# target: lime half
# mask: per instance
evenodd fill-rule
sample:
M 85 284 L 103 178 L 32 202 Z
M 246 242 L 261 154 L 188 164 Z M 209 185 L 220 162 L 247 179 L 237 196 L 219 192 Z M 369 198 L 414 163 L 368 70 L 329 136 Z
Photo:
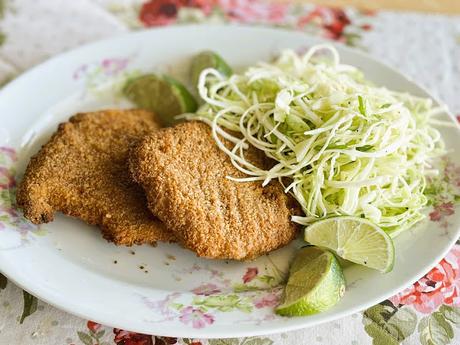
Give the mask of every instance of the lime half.
M 284 293 L 282 304 L 276 308 L 276 313 L 285 316 L 301 316 L 315 314 L 326 310 L 335 305 L 341 298 L 345 291 L 345 281 L 342 270 L 337 260 L 333 254 L 328 251 L 315 247 L 308 247 L 300 249 L 290 267 L 290 275 Z
M 311 244 L 329 249 L 333 251 L 342 258 L 358 264 L 384 272 L 389 272 L 393 267 L 395 256 L 393 242 L 388 234 L 374 224 L 362 218 L 352 217 L 335 217 L 319 221 L 311 225 L 305 229 L 305 240 Z
M 215 69 L 225 76 L 232 76 L 233 72 L 231 68 L 225 61 L 225 60 L 216 53 L 211 51 L 203 51 L 197 55 L 192 59 L 190 71 L 190 77 L 194 87 L 197 87 L 199 77 L 202 71 L 207 68 L 213 68 Z
M 195 112 L 197 108 L 197 104 L 194 98 L 186 88 L 178 81 L 168 76 L 160 77 L 154 74 L 147 74 L 128 81 L 123 90 L 124 95 L 139 107 L 153 111 L 158 115 L 164 125 L 168 126 L 175 123 L 175 116 L 187 112 Z

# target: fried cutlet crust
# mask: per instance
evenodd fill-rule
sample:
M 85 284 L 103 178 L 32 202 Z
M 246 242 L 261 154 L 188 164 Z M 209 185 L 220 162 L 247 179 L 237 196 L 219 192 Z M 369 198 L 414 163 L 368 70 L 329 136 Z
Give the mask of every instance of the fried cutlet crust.
M 127 158 L 130 147 L 141 138 L 160 127 L 151 112 L 140 110 L 108 110 L 97 112 L 76 114 L 67 122 L 59 125 L 58 129 L 51 138 L 30 161 L 18 190 L 17 199 L 18 204 L 23 210 L 25 217 L 36 224 L 51 222 L 56 211 L 79 218 L 90 224 L 99 225 L 105 238 L 119 245 L 129 245 L 173 240 L 173 234 L 165 229 L 164 225 L 148 210 L 145 196 L 141 188 L 130 177 Z
M 260 182 L 236 182 L 229 180 L 226 176 L 242 177 L 246 176 L 233 166 L 229 157 L 219 149 L 212 137 L 210 127 L 200 122 L 189 122 L 160 130 L 146 137 L 130 153 L 130 168 L 134 179 L 143 186 L 147 196 L 150 210 L 163 221 L 169 230 L 175 233 L 184 246 L 197 253 L 201 257 L 239 260 L 251 259 L 285 245 L 295 238 L 298 229 L 296 225 L 290 221 L 290 216 L 298 210 L 297 205 L 291 197 L 285 194 L 281 185 L 275 181 L 263 188 Z M 247 158 L 257 165 L 262 166 L 267 160 L 263 153 L 254 149 L 250 151 Z

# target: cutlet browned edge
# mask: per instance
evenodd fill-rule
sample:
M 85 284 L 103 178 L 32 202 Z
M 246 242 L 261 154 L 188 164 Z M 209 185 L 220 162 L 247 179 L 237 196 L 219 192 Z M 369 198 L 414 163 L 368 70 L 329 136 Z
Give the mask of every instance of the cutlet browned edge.
M 138 221 L 132 217 L 127 222 L 111 215 L 109 211 L 105 216 L 101 214 L 102 210 L 92 209 L 82 202 L 83 207 L 79 209 L 76 202 L 50 202 L 51 198 L 50 193 L 66 193 L 60 189 L 50 192 L 47 181 L 51 180 L 53 176 L 46 178 L 48 173 L 53 172 L 53 167 L 49 167 L 48 155 L 60 157 L 61 151 L 67 148 L 58 140 L 74 135 L 78 137 L 79 133 L 74 127 L 85 121 L 90 122 L 97 116 L 107 117 L 107 121 L 118 120 L 117 116 L 123 116 L 122 121 L 126 122 L 126 126 L 132 125 L 130 135 L 134 141 L 126 144 L 126 180 L 131 180 L 127 164 L 129 146 L 134 144 L 144 135 L 159 128 L 152 113 L 141 110 L 106 110 L 92 113 L 81 113 L 73 116 L 66 122 L 59 125 L 57 130 L 39 152 L 31 158 L 17 192 L 17 205 L 22 208 L 25 217 L 35 224 L 47 223 L 54 219 L 54 212 L 59 211 L 68 215 L 80 218 L 90 224 L 97 225 L 101 228 L 104 238 L 117 244 L 129 245 L 147 243 L 153 244 L 157 241 L 174 241 L 174 235 L 166 229 L 162 223 L 152 215 L 144 205 L 147 201 L 143 192 L 134 182 L 124 185 L 123 192 L 130 193 L 128 199 L 139 207 L 145 207 L 145 211 L 139 211 L 140 216 Z M 66 171 L 71 175 L 73 169 L 79 169 L 79 162 L 74 162 L 70 160 L 66 162 L 58 161 L 54 164 L 62 165 L 63 179 L 68 178 Z M 104 177 L 103 173 L 94 173 L 94 178 L 103 175 L 101 181 L 96 181 L 93 186 L 104 188 L 104 183 L 109 183 Z M 97 124 L 92 129 L 97 133 L 111 135 L 114 130 L 109 123 L 108 133 L 104 133 L 106 128 L 99 128 Z M 69 195 L 63 195 L 62 199 L 70 200 L 79 196 L 71 191 Z M 93 148 L 82 147 L 82 150 L 87 149 L 89 154 L 94 153 Z M 120 202 L 114 212 L 121 211 L 121 215 L 125 210 L 120 208 Z M 116 138 L 113 140 L 126 140 Z M 96 145 L 97 149 L 97 138 L 95 138 Z M 56 148 L 59 144 L 63 147 Z M 109 151 L 112 147 L 106 147 Z M 131 210 L 134 204 L 130 204 Z
M 299 214 L 300 208 L 296 201 L 289 195 L 284 193 L 282 186 L 276 181 L 272 181 L 269 185 L 264 188 L 257 182 L 250 182 L 251 187 L 245 188 L 241 182 L 236 182 L 225 179 L 224 183 L 235 183 L 234 187 L 237 194 L 248 190 L 252 196 L 261 195 L 265 208 L 259 216 L 255 215 L 251 205 L 243 198 L 247 203 L 242 208 L 253 225 L 247 223 L 248 235 L 247 242 L 240 251 L 234 248 L 225 253 L 225 243 L 213 242 L 214 238 L 203 237 L 207 230 L 202 229 L 206 227 L 212 228 L 215 224 L 207 222 L 203 223 L 194 215 L 204 212 L 200 208 L 188 185 L 176 176 L 169 176 L 168 167 L 174 164 L 175 159 L 186 159 L 188 164 L 206 165 L 206 169 L 217 169 L 220 164 L 233 176 L 245 177 L 232 164 L 229 157 L 223 152 L 219 150 L 212 137 L 208 126 L 200 122 L 188 122 L 169 128 L 162 129 L 146 137 L 133 147 L 130 154 L 130 169 L 133 177 L 145 190 L 149 203 L 149 208 L 157 217 L 163 221 L 169 230 L 175 233 L 184 246 L 204 257 L 242 260 L 251 259 L 281 247 L 293 240 L 298 232 L 299 225 L 290 221 L 290 215 Z M 204 141 L 213 149 L 209 157 L 193 157 L 193 151 L 200 148 L 194 148 L 195 140 Z M 247 156 L 252 162 L 257 161 L 259 166 L 271 164 L 263 153 L 254 149 Z M 186 157 L 173 157 L 169 152 L 171 145 L 188 150 L 190 155 Z M 258 226 L 253 224 L 255 220 L 266 222 L 262 215 L 267 215 L 269 219 L 265 225 L 261 224 L 263 234 L 264 240 L 257 238 L 261 233 L 257 233 Z M 245 224 L 238 224 L 233 218 L 230 222 L 230 229 L 235 223 L 237 236 L 241 236 Z M 173 136 L 180 136 L 178 143 L 173 140 Z M 161 156 L 167 156 L 166 160 L 160 161 Z M 175 174 L 182 175 L 181 171 L 175 170 Z M 241 205 L 226 205 L 230 207 L 240 207 Z M 228 227 L 229 223 L 225 221 L 224 226 Z M 273 213 L 280 217 L 272 217 Z M 250 192 L 255 189 L 260 192 Z M 226 241 L 233 240 L 229 237 Z M 184 170 L 184 174 L 190 173 Z M 202 188 L 208 187 L 203 184 Z

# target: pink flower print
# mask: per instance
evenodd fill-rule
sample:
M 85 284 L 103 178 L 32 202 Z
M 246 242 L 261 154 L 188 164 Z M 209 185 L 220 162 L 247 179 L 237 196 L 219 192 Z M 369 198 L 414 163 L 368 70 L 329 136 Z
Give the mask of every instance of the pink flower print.
M 0 190 L 3 189 L 9 189 L 15 187 L 16 183 L 14 176 L 11 174 L 10 170 L 4 167 L 0 167 Z
M 170 307 L 175 301 L 175 300 L 181 296 L 181 293 L 175 292 L 176 293 L 168 294 L 164 299 L 157 301 L 153 301 L 146 297 L 142 297 L 142 300 L 147 307 L 158 312 L 165 317 L 165 320 L 169 321 L 173 320 L 176 316 L 175 310 Z
M 188 0 L 186 6 L 200 9 L 205 15 L 209 15 L 212 11 L 217 5 L 218 0 Z
M 115 335 L 113 340 L 115 344 L 120 345 L 153 345 L 153 340 L 151 335 L 144 334 L 140 333 L 132 332 L 116 328 L 114 327 L 113 332 Z
M 87 320 L 87 328 L 91 331 L 95 333 L 95 332 L 99 331 L 102 327 L 102 325 L 100 324 L 89 320 L 88 322 Z
M 279 304 L 279 296 L 274 293 L 270 293 L 265 295 L 260 298 L 254 300 L 253 302 L 255 307 L 259 309 L 266 307 L 273 307 Z
M 460 246 L 456 245 L 441 262 L 422 278 L 412 286 L 389 299 L 395 306 L 400 305 L 413 305 L 415 309 L 422 313 L 431 313 L 439 308 L 441 304 L 454 305 L 459 305 L 460 301 Z
M 207 325 L 211 325 L 214 321 L 214 317 L 210 314 L 204 312 L 197 308 L 193 308 L 191 305 L 181 310 L 181 315 L 179 318 L 182 323 L 187 324 L 192 323 L 192 327 L 198 329 L 204 328 Z
M 436 209 L 435 210 L 429 213 L 430 220 L 432 221 L 436 221 L 436 222 L 441 220 L 442 216 L 440 211 Z
M 245 23 L 265 22 L 266 23 L 283 23 L 287 15 L 288 6 L 285 4 L 267 3 L 250 0 L 218 0 L 219 5 L 230 21 Z
M 128 63 L 128 59 L 126 58 L 108 58 L 103 60 L 102 59 L 101 65 L 102 69 L 106 75 L 113 75 L 118 73 L 125 69 Z
M 323 29 L 325 37 L 340 41 L 343 41 L 345 37 L 345 28 L 351 24 L 351 20 L 343 10 L 338 8 L 332 8 L 321 6 L 316 6 L 314 10 L 304 16 L 299 18 L 297 24 L 299 28 L 303 28 L 307 24 L 311 23 Z
M 210 283 L 206 284 L 203 284 L 196 288 L 192 290 L 193 293 L 197 295 L 200 295 L 207 296 L 215 294 L 221 292 L 217 285 Z
M 445 160 L 445 162 L 444 175 L 448 182 L 458 187 L 460 187 L 460 166 L 455 165 L 452 161 L 448 160 Z
M 155 26 L 161 26 L 175 23 L 177 19 L 179 12 L 182 8 L 193 8 L 200 9 L 205 15 L 209 15 L 212 10 L 217 4 L 217 0 L 150 0 L 143 3 L 139 13 L 139 19 L 146 27 Z
M 4 154 L 9 157 L 12 161 L 16 161 L 17 157 L 16 152 L 14 149 L 7 147 L 0 147 L 0 154 Z
M 174 23 L 176 20 L 179 8 L 184 6 L 183 1 L 177 0 L 151 0 L 144 3 L 141 8 L 139 15 L 139 19 L 145 26 L 149 27 L 151 26 L 166 25 Z
M 454 214 L 455 213 L 454 206 L 453 202 L 446 202 L 435 206 L 433 211 L 429 213 L 430 220 L 438 222 L 442 220 L 445 216 L 449 216 Z
M 242 279 L 245 284 L 248 283 L 254 279 L 258 274 L 258 268 L 256 267 L 249 267 L 251 268 L 247 268 L 247 270 Z

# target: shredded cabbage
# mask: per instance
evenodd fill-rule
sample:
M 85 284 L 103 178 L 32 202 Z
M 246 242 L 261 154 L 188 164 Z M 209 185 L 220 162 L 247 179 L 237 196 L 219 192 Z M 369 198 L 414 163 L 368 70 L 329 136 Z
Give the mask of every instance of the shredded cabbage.
M 374 86 L 364 78 L 363 73 L 355 67 L 340 63 L 338 52 L 330 45 L 313 46 L 303 57 L 290 50 L 284 51 L 274 63 L 260 63 L 242 73 L 226 77 L 213 68 L 202 70 L 198 84 L 199 93 L 204 103 L 195 114 L 183 114 L 186 119 L 203 121 L 210 124 L 215 142 L 231 159 L 234 166 L 248 176 L 243 178 L 227 177 L 236 181 L 262 181 L 263 186 L 277 178 L 300 204 L 306 215 L 293 217 L 293 221 L 306 225 L 329 216 L 346 215 L 365 217 L 394 236 L 422 219 L 421 209 L 426 205 L 427 199 L 424 194 L 426 174 L 438 174 L 431 160 L 445 151 L 440 133 L 431 125 L 441 123 L 435 117 L 443 113 L 445 109 L 433 106 L 431 100 Z M 244 158 L 248 144 L 255 146 L 276 162 L 269 171 L 256 166 Z M 231 141 L 235 146 L 229 149 L 222 141 L 221 137 Z M 322 53 L 329 52 L 332 58 Z

